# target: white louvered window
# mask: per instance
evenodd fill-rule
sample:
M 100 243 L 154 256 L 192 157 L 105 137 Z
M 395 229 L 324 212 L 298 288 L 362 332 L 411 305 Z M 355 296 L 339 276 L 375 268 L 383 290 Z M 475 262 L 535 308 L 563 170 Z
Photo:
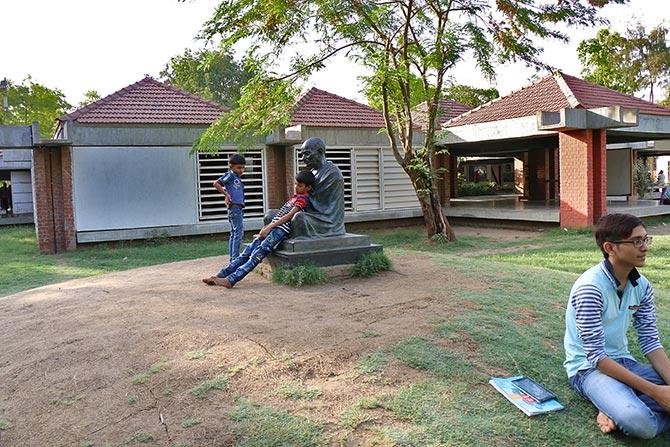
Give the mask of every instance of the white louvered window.
M 352 177 L 352 169 L 351 156 L 352 152 L 351 148 L 332 148 L 328 147 L 326 154 L 326 158 L 335 164 L 339 168 L 343 175 L 344 181 L 344 188 L 345 210 L 349 211 L 353 210 Z M 306 169 L 306 165 L 301 161 L 299 159 L 299 150 L 297 147 L 294 152 L 296 163 L 294 164 L 298 170 Z
M 228 171 L 228 159 L 231 154 L 236 153 L 235 149 L 230 149 L 215 154 L 203 153 L 197 153 L 198 167 L 199 219 L 203 221 L 208 220 L 219 220 L 227 218 L 227 209 L 225 205 L 224 198 L 213 186 L 213 182 Z M 245 201 L 245 208 L 244 213 L 245 217 L 258 217 L 263 216 L 265 209 L 265 204 L 263 186 L 263 151 L 259 149 L 252 149 L 244 152 L 246 163 L 245 173 L 242 178 L 244 183 Z

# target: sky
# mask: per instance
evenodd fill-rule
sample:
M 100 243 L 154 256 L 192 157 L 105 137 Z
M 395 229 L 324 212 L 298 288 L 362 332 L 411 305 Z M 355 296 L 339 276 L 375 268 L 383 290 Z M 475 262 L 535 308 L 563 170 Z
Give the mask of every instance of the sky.
M 82 100 L 86 91 L 95 90 L 103 97 L 141 79 L 147 74 L 157 78 L 171 57 L 182 53 L 187 48 L 203 48 L 204 42 L 195 38 L 203 24 L 213 13 L 217 0 L 117 0 L 113 1 L 73 0 L 0 0 L 0 77 L 20 82 L 29 75 L 37 82 L 62 91 L 70 104 L 76 105 Z M 670 11 L 665 0 L 631 0 L 627 5 L 609 5 L 601 10 L 601 15 L 608 19 L 612 30 L 623 32 L 631 21 L 640 20 L 648 29 L 663 22 L 670 26 Z M 309 79 L 305 87 L 312 86 L 365 103 L 358 78 L 365 71 L 342 57 L 338 57 Z M 569 29 L 571 43 L 543 42 L 543 60 L 569 74 L 579 76 L 581 69 L 575 50 L 581 40 L 594 37 L 598 27 L 587 29 Z M 493 85 L 504 95 L 527 85 L 536 71 L 521 64 L 497 66 L 497 78 Z M 472 61 L 464 60 L 450 73 L 456 83 L 484 87 L 492 85 L 481 77 Z

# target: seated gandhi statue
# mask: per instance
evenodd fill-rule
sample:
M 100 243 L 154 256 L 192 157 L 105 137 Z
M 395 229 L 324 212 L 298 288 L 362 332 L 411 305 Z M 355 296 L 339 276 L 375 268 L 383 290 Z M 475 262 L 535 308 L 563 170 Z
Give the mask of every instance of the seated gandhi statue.
M 303 143 L 300 149 L 300 156 L 302 160 L 315 176 L 315 181 L 310 192 L 308 204 L 305 210 L 294 215 L 292 219 L 292 229 L 290 237 L 296 239 L 315 239 L 325 237 L 345 235 L 344 218 L 344 178 L 339 168 L 325 157 L 326 147 L 324 141 L 319 138 L 310 138 Z M 265 216 L 265 222 L 271 221 L 277 210 L 270 210 Z

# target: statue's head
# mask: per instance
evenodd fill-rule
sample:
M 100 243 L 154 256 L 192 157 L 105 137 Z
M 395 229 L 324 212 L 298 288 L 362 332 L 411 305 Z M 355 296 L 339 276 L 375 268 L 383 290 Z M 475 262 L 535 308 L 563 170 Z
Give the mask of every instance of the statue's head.
M 324 141 L 319 138 L 314 137 L 305 141 L 300 148 L 300 156 L 302 161 L 306 164 L 308 168 L 313 169 L 320 167 L 325 159 L 325 155 L 326 147 Z

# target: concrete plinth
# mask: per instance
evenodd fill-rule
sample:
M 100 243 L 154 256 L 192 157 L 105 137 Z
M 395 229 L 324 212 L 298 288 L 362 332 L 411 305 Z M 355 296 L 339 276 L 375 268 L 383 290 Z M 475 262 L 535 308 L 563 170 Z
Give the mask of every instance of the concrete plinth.
M 308 263 L 321 267 L 348 265 L 355 264 L 362 255 L 370 252 L 382 250 L 382 246 L 377 244 L 371 244 L 369 236 L 348 233 L 342 236 L 306 240 L 290 239 L 283 241 L 279 246 L 267 259 L 267 263 L 271 266 L 279 265 L 287 267 Z

